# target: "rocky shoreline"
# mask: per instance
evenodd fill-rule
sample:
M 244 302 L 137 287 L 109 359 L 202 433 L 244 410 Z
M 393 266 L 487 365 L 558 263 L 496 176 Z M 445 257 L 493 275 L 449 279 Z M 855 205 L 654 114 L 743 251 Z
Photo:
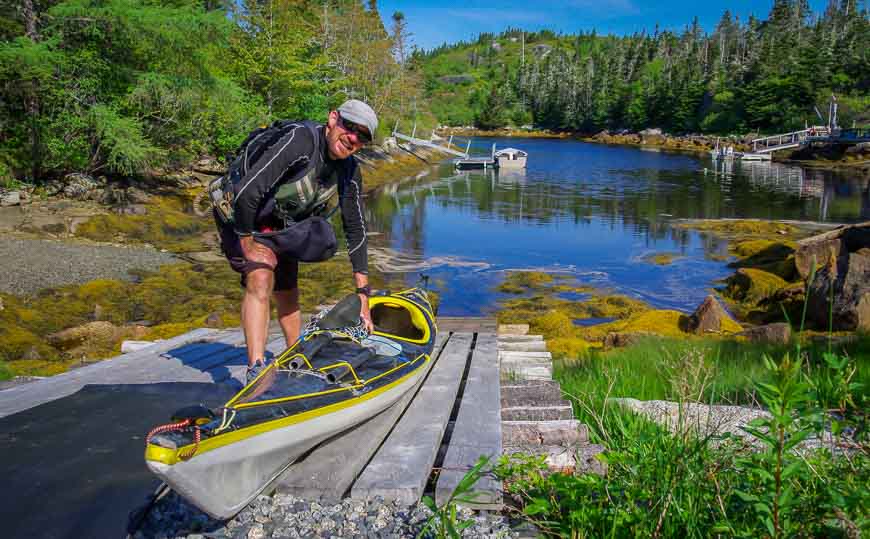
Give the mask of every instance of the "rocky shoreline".
M 699 153 L 707 154 L 717 146 L 731 146 L 737 151 L 752 151 L 752 139 L 759 137 L 758 133 L 721 136 L 698 134 L 672 135 L 657 128 L 650 128 L 635 132 L 627 129 L 611 130 L 604 130 L 594 133 L 540 129 L 528 129 L 506 128 L 486 130 L 469 127 L 442 127 L 436 131 L 439 136 L 457 135 L 461 136 L 572 139 L 592 143 L 639 147 L 669 151 Z M 870 146 L 863 144 L 834 151 L 810 149 L 779 152 L 772 157 L 775 161 L 816 168 L 846 168 L 852 170 L 861 170 L 866 174 L 870 174 Z

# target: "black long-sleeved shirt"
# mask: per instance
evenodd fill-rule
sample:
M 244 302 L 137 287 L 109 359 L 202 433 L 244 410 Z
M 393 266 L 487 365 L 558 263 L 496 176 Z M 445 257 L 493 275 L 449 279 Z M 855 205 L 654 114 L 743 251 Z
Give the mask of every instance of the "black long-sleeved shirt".
M 254 234 L 270 220 L 274 206 L 274 195 L 281 184 L 292 179 L 313 162 L 321 185 L 328 186 L 334 181 L 338 182 L 339 203 L 350 259 L 354 272 L 367 273 L 367 242 L 362 195 L 362 180 L 359 167 L 352 156 L 344 160 L 333 160 L 329 158 L 324 125 L 317 125 L 315 132 L 319 140 L 317 152 L 311 131 L 301 122 L 289 125 L 285 134 L 260 157 L 254 167 L 247 171 L 237 185 L 234 203 L 234 225 L 236 233 L 241 236 Z M 348 167 L 352 167 L 352 173 L 347 173 Z

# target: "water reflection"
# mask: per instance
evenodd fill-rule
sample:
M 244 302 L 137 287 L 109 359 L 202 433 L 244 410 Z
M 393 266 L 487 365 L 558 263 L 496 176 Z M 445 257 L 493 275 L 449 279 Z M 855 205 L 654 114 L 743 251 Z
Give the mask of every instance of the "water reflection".
M 371 197 L 368 206 L 370 228 L 381 233 L 372 243 L 381 266 L 412 272 L 424 266 L 441 286 L 446 314 L 478 314 L 488 311 L 500 295 L 491 290 L 506 269 L 537 268 L 573 273 L 579 282 L 608 286 L 667 308 L 691 309 L 702 299 L 713 281 L 730 273 L 722 262 L 710 258 L 726 251 L 720 240 L 669 226 L 675 218 L 749 217 L 822 221 L 852 221 L 869 218 L 870 196 L 868 181 L 824 170 L 807 170 L 777 163 L 757 162 L 716 163 L 699 157 L 572 142 L 574 141 L 512 140 L 511 145 L 531 153 L 526 171 L 456 171 L 449 165 L 440 166 L 431 174 L 388 186 Z M 642 261 L 644 254 L 665 251 L 682 256 L 669 266 L 655 266 Z

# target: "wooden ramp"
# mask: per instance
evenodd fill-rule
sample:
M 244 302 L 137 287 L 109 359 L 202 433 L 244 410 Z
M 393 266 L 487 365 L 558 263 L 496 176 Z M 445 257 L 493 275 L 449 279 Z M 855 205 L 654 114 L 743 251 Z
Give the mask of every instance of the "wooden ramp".
M 353 497 L 378 495 L 406 503 L 417 502 L 425 493 L 444 500 L 481 455 L 498 456 L 502 451 L 501 413 L 498 356 L 494 319 L 438 319 L 439 333 L 429 370 L 421 382 L 394 406 L 362 424 L 318 446 L 273 483 L 272 489 L 309 498 L 335 500 L 349 495 Z M 244 339 L 241 331 L 200 329 L 121 356 L 59 375 L 0 391 L 0 418 L 76 393 L 87 384 L 141 384 L 159 382 L 198 382 L 241 385 L 246 365 Z M 488 478 L 478 484 L 480 507 L 501 508 L 501 484 Z M 271 334 L 268 350 L 277 355 L 285 344 L 281 335 Z

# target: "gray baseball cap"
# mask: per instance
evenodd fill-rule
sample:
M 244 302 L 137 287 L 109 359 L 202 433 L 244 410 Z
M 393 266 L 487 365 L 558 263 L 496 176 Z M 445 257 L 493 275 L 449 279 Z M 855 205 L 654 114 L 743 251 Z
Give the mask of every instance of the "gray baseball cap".
M 372 108 L 361 100 L 352 99 L 345 102 L 337 109 L 341 117 L 368 128 L 371 135 L 374 139 L 378 125 L 378 120 L 376 114 Z

